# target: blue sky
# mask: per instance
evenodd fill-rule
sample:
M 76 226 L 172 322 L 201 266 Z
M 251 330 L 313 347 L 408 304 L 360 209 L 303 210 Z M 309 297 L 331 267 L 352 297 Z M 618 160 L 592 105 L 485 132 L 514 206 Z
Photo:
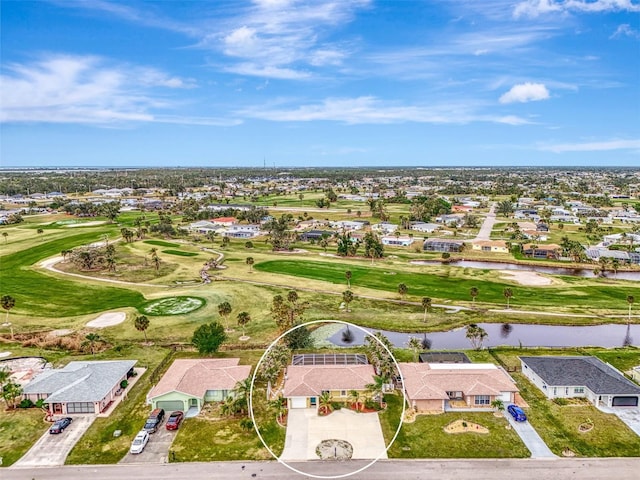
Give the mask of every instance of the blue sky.
M 1 0 L 0 165 L 5 166 L 263 166 L 378 166 L 524 165 L 595 166 L 640 166 L 640 3 L 636 0 L 478 0 L 390 1 L 356 0 L 157 1 L 55 0 L 37 2 Z

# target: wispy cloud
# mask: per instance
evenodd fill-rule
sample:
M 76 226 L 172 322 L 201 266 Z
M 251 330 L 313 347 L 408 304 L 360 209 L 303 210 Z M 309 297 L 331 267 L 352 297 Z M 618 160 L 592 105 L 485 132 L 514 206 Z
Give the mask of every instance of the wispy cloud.
M 538 146 L 538 149 L 544 151 L 550 151 L 555 153 L 572 152 L 606 151 L 613 150 L 640 150 L 640 139 L 616 139 L 607 141 L 576 143 L 568 143 Z
M 500 103 L 505 104 L 517 102 L 522 103 L 544 100 L 549 98 L 549 92 L 544 84 L 527 82 L 522 84 L 515 85 L 507 92 L 502 95 L 499 99 Z
M 156 92 L 196 87 L 193 80 L 171 76 L 156 69 L 132 65 L 111 64 L 105 59 L 94 56 L 52 55 L 30 64 L 11 64 L 6 66 L 7 73 L 0 75 L 0 100 L 3 106 L 0 115 L 0 122 L 13 122 L 78 123 L 104 125 L 126 122 L 168 122 L 172 117 L 157 115 L 161 110 L 171 108 L 171 102 Z M 191 122 L 186 117 L 175 117 L 175 123 L 192 123 L 201 124 L 204 119 L 195 119 Z M 209 122 L 217 122 L 214 118 Z
M 637 39 L 640 38 L 640 33 L 638 30 L 634 30 L 629 24 L 622 24 L 617 27 L 615 32 L 608 38 L 612 39 L 622 37 L 629 37 Z
M 496 116 L 481 114 L 474 111 L 470 104 L 461 102 L 427 106 L 417 105 L 403 105 L 381 100 L 372 96 L 365 96 L 354 98 L 328 98 L 319 103 L 302 105 L 290 108 L 275 107 L 271 106 L 250 108 L 237 112 L 238 116 L 281 122 L 333 121 L 348 124 L 388 124 L 410 122 L 441 124 L 464 124 L 472 122 L 489 122 L 513 125 L 522 125 L 530 122 L 519 117 L 513 116 Z
M 517 3 L 512 11 L 515 18 L 526 17 L 536 17 L 552 13 L 555 14 L 577 12 L 595 13 L 623 11 L 636 12 L 640 11 L 640 5 L 630 0 L 527 0 Z

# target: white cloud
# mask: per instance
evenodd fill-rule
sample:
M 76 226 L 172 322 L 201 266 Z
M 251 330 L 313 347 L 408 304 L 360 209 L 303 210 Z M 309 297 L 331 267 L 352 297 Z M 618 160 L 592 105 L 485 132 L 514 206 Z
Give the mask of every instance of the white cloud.
M 425 106 L 403 105 L 383 101 L 375 97 L 368 96 L 353 98 L 328 98 L 319 103 L 302 105 L 290 108 L 256 107 L 237 112 L 238 116 L 281 122 L 335 121 L 350 124 L 389 124 L 411 122 L 439 124 L 464 124 L 472 122 L 489 122 L 518 125 L 530 122 L 514 116 L 508 117 L 496 117 L 478 114 L 472 111 L 471 107 L 464 102 Z
M 620 24 L 616 30 L 609 38 L 611 39 L 620 37 L 625 36 L 638 39 L 640 36 L 640 32 L 634 29 L 628 24 Z
M 549 92 L 544 84 L 527 82 L 523 84 L 514 85 L 509 91 L 505 93 L 499 98 L 499 102 L 503 104 L 518 102 L 523 103 L 533 101 L 545 100 L 549 98 Z
M 625 11 L 636 12 L 640 11 L 640 6 L 631 0 L 529 0 L 525 0 L 515 5 L 513 12 L 514 17 L 518 18 L 523 17 L 535 17 L 551 13 L 557 13 L 584 12 L 591 13 Z
M 596 142 L 572 143 L 559 144 L 540 146 L 539 149 L 545 151 L 550 151 L 555 153 L 572 152 L 604 151 L 615 150 L 640 150 L 640 139 L 625 140 L 617 139 L 613 140 Z
M 203 124 L 207 122 L 211 124 L 234 123 L 226 120 L 180 117 L 172 117 L 157 112 L 172 106 L 167 100 L 154 94 L 157 89 L 189 88 L 196 85 L 192 80 L 169 76 L 155 69 L 130 65 L 114 65 L 99 57 L 87 56 L 53 55 L 30 64 L 10 64 L 6 66 L 7 73 L 0 75 L 0 101 L 1 105 L 0 122 L 78 123 L 100 125 L 110 125 L 126 122 L 162 122 Z

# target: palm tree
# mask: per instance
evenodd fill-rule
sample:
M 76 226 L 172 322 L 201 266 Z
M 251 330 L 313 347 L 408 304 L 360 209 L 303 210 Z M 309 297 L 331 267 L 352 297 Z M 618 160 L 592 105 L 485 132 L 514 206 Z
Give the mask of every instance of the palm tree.
M 227 322 L 227 317 L 231 314 L 232 310 L 232 307 L 229 302 L 223 302 L 218 305 L 218 312 L 220 316 L 224 319 L 226 327 L 225 328 L 228 332 L 229 330 Z
M 399 293 L 401 298 L 404 299 L 406 296 L 408 292 L 408 288 L 406 284 L 402 283 L 401 282 L 398 286 L 398 293 Z
M 350 290 L 350 281 L 352 277 L 352 272 L 349 270 L 348 269 L 345 273 L 345 277 L 347 281 L 348 286 L 348 290 Z
M 501 412 L 504 410 L 504 403 L 503 401 L 499 399 L 495 399 L 495 400 L 491 402 L 491 405 L 496 411 Z
M 354 297 L 352 292 L 349 290 L 347 290 L 342 293 L 343 302 L 346 304 L 346 312 L 348 313 L 350 312 L 349 305 L 353 300 Z
M 94 333 L 90 333 L 85 336 L 86 342 L 89 345 L 92 356 L 95 356 L 95 352 L 94 347 L 95 347 L 95 343 L 101 340 L 100 336 L 98 334 Z
M 149 319 L 145 316 L 144 315 L 140 316 L 137 316 L 134 321 L 134 327 L 139 331 L 143 332 L 145 341 L 146 344 L 147 342 L 146 329 L 149 327 L 150 323 Z
M 482 346 L 484 340 L 488 335 L 486 331 L 481 327 L 476 324 L 471 324 L 466 327 L 466 338 L 470 341 L 472 345 L 475 349 L 480 350 Z
M 5 244 L 7 243 L 8 235 L 8 233 L 7 232 L 3 232 L 2 234 L 5 240 Z
M 237 319 L 238 324 L 242 329 L 242 337 L 245 337 L 245 326 L 251 321 L 251 317 L 249 313 L 244 311 L 238 314 Z
M 373 383 L 367 384 L 366 386 L 367 390 L 371 393 L 372 397 L 379 397 L 380 408 L 382 407 L 383 401 L 383 397 L 384 387 L 386 380 L 382 376 L 374 375 L 373 379 Z
M 252 267 L 254 264 L 254 258 L 252 257 L 247 257 L 245 261 L 245 263 L 249 266 L 249 270 L 250 272 L 252 271 Z
M 14 308 L 16 303 L 15 298 L 9 295 L 5 295 L 0 298 L 0 303 L 3 309 L 7 310 L 6 311 L 5 323 L 10 325 L 9 318 L 9 311 Z M 13 328 L 11 331 L 11 337 L 13 340 Z
M 422 300 L 422 306 L 424 310 L 424 313 L 423 322 L 427 323 L 426 322 L 427 316 L 427 312 L 431 310 L 432 304 L 432 299 L 429 297 L 423 297 Z
M 349 398 L 351 399 L 352 403 L 355 407 L 356 411 L 360 411 L 359 404 L 360 394 L 361 393 L 356 390 L 350 390 L 349 393 Z
M 503 294 L 507 302 L 507 309 L 511 308 L 510 307 L 510 299 L 513 295 L 512 289 L 510 288 L 506 288 L 503 290 Z
M 471 287 L 470 292 L 470 296 L 472 297 L 472 301 L 475 306 L 476 297 L 478 296 L 479 292 L 478 288 L 476 287 Z
M 620 266 L 620 262 L 618 258 L 613 258 L 611 265 L 614 272 L 614 277 L 617 277 L 617 272 Z
M 252 379 L 253 378 L 249 377 L 245 379 L 237 382 L 232 390 L 233 394 L 234 404 L 237 410 L 242 413 L 246 413 L 248 404 L 249 393 L 251 390 Z
M 627 296 L 628 308 L 628 321 L 630 324 L 631 320 L 631 312 L 632 306 L 635 300 L 634 296 L 633 295 L 629 295 Z
M 320 396 L 319 398 L 319 402 L 320 410 L 324 412 L 326 414 L 330 413 L 331 409 L 331 396 L 329 391 L 323 391 Z
M 414 353 L 414 362 L 418 362 L 418 353 L 422 348 L 422 342 L 418 337 L 410 336 L 407 342 L 408 349 L 409 347 Z

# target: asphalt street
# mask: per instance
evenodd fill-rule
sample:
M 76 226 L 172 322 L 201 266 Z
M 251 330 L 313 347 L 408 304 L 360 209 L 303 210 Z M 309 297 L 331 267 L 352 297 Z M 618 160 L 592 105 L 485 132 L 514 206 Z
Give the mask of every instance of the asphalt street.
M 606 477 L 618 480 L 636 480 L 640 465 L 640 458 L 579 459 L 575 458 L 558 458 L 553 459 L 457 460 L 382 460 L 365 470 L 347 478 L 357 480 L 387 480 L 391 479 L 414 480 L 423 479 L 456 480 L 471 478 L 475 480 L 494 480 L 498 478 L 508 478 L 520 480 L 553 480 L 560 479 L 601 480 Z M 210 480 L 214 479 L 237 480 L 265 479 L 274 480 L 315 478 L 308 475 L 297 474 L 276 461 L 260 462 L 219 462 L 151 465 L 143 464 L 96 466 L 75 466 L 14 469 L 10 468 L 1 470 L 1 479 L 8 480 L 120 480 L 126 479 L 147 480 Z M 367 461 L 331 462 L 316 461 L 291 464 L 297 469 L 311 475 L 329 478 L 355 471 L 366 465 Z

